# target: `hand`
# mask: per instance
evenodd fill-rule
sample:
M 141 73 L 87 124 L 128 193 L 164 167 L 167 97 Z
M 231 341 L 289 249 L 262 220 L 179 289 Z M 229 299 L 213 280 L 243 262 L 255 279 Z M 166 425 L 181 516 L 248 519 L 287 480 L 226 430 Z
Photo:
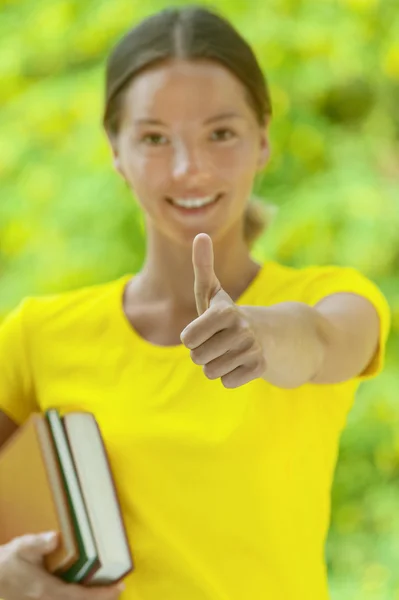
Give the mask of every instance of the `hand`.
M 17 538 L 7 544 L 0 547 L 0 596 L 5 600 L 117 600 L 121 590 L 118 586 L 96 587 L 86 587 L 82 585 L 69 584 L 64 582 L 55 576 L 48 573 L 43 566 L 43 557 L 53 551 L 58 545 L 57 534 L 48 534 L 28 535 Z
M 225 388 L 236 388 L 262 376 L 266 368 L 266 363 L 262 346 L 256 334 L 256 329 L 244 311 L 239 308 L 222 288 L 214 272 L 214 260 L 212 240 L 207 234 L 199 234 L 193 241 L 193 264 L 195 279 L 194 288 L 197 310 L 199 317 L 189 324 L 181 334 L 181 341 L 190 351 L 191 358 L 195 364 L 203 366 L 204 374 L 211 380 L 220 378 Z

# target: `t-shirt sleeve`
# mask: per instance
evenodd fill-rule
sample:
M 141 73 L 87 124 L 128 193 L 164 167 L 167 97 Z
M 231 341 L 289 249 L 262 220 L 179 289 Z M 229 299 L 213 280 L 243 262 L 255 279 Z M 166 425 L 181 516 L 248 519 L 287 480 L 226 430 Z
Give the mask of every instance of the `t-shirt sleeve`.
M 7 414 L 10 418 L 18 424 L 23 423 L 32 412 L 38 411 L 35 396 L 33 379 L 30 366 L 29 351 L 26 337 L 26 321 L 29 304 L 29 299 L 25 299 L 0 323 L 0 410 Z
M 385 297 L 376 284 L 375 284 L 355 269 L 347 267 L 331 267 L 320 270 L 319 274 L 315 274 L 310 280 L 305 289 L 305 302 L 312 306 L 316 304 L 325 297 L 337 293 L 345 292 L 353 293 L 367 298 L 374 306 L 379 316 L 380 322 L 380 333 L 378 349 L 372 360 L 368 366 L 356 379 L 361 380 L 373 378 L 379 374 L 383 369 L 385 361 L 386 345 L 389 334 L 391 322 L 391 315 L 389 306 Z

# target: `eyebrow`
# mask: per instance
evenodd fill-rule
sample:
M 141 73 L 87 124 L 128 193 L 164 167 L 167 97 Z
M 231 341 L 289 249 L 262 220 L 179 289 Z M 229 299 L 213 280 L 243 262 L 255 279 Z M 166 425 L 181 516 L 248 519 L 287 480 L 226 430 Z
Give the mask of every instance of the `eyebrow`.
M 204 123 L 205 125 L 221 120 L 236 118 L 242 119 L 243 117 L 235 113 L 231 112 L 226 112 L 228 113 L 224 113 L 208 118 Z M 137 120 L 136 118 L 135 123 L 139 125 L 146 125 L 167 126 L 167 124 L 162 121 L 157 119 L 147 118 L 142 118 Z
M 240 119 L 244 118 L 244 117 L 233 112 L 226 112 L 228 113 L 223 113 L 212 117 L 206 120 L 204 124 L 208 124 L 216 121 L 234 118 L 238 118 Z

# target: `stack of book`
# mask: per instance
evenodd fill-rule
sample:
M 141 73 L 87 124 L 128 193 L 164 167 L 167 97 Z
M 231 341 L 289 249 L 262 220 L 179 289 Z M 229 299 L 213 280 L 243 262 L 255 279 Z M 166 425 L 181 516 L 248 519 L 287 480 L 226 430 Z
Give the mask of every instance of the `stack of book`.
M 56 550 L 44 558 L 47 570 L 68 582 L 81 583 L 87 585 L 109 585 L 119 581 L 133 570 L 133 563 L 111 469 L 99 427 L 93 415 L 85 412 L 73 412 L 61 417 L 56 409 L 52 409 L 43 414 L 33 414 L 11 437 L 0 449 L 0 546 L 21 535 L 55 531 L 59 532 L 59 544 Z

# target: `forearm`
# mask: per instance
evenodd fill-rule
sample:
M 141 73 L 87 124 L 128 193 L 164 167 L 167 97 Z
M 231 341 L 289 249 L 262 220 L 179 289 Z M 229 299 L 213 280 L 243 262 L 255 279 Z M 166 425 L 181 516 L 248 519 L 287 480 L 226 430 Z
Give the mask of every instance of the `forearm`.
M 322 317 L 321 323 L 326 324 L 325 335 L 326 343 L 323 363 L 319 371 L 312 381 L 315 383 L 339 383 L 354 378 L 364 372 L 377 354 L 379 347 L 381 326 L 379 314 L 373 304 L 367 299 L 359 295 L 347 293 L 340 293 L 326 297 L 315 306 L 316 313 Z
M 363 343 L 349 327 L 340 327 L 326 316 L 321 314 L 314 308 L 299 302 L 287 302 L 265 307 L 245 306 L 243 310 L 252 323 L 262 346 L 267 366 L 263 378 L 275 386 L 290 389 L 309 383 L 330 384 L 342 382 L 356 376 L 368 364 L 364 362 Z
M 297 302 L 287 302 L 265 307 L 246 306 L 242 308 L 245 314 L 252 324 L 263 350 L 266 363 L 266 368 L 263 379 L 278 387 L 289 389 L 311 382 L 321 369 L 324 362 L 329 335 L 329 329 L 328 322 L 313 308 L 303 303 Z
M 263 379 L 276 386 L 288 389 L 298 387 L 306 383 L 329 384 L 340 383 L 358 376 L 369 364 L 378 347 L 379 327 L 378 317 L 373 307 L 363 298 L 354 296 L 348 299 L 347 295 L 341 294 L 327 298 L 323 303 L 325 314 L 322 314 L 322 308 L 314 308 L 299 302 L 287 302 L 265 307 L 243 306 L 244 312 L 254 328 L 262 346 L 266 363 L 266 368 Z

